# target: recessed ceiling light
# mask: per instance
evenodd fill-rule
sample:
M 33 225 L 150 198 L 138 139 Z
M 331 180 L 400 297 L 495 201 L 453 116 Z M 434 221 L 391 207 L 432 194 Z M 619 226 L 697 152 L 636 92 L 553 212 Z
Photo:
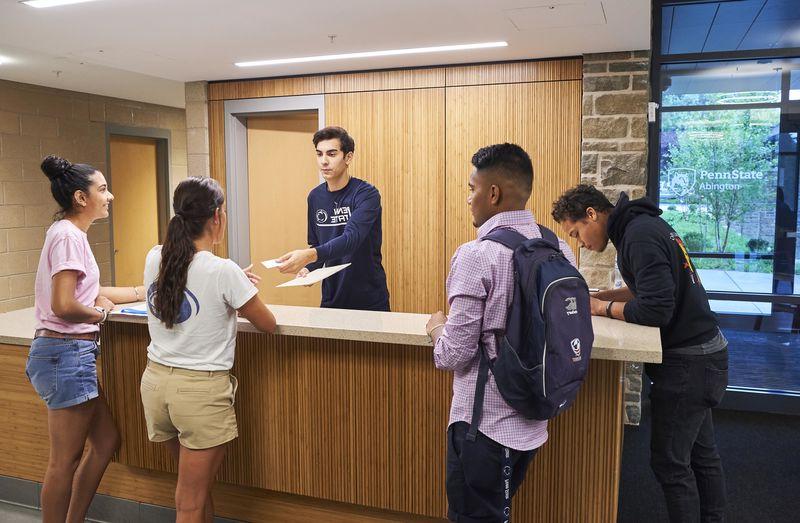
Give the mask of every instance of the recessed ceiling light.
M 27 0 L 19 2 L 35 8 L 44 8 L 51 7 L 95 1 L 96 0 Z
M 241 62 L 234 63 L 236 66 L 243 67 L 266 66 L 283 64 L 311 62 L 374 57 L 429 53 L 501 47 L 508 47 L 508 43 L 504 41 L 453 45 L 429 47 L 374 51 L 340 54 L 325 55 L 255 61 Z

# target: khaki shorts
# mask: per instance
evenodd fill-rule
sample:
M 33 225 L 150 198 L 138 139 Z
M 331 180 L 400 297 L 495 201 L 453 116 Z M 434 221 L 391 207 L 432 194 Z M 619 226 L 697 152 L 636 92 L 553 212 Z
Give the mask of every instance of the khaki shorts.
M 192 449 L 205 449 L 223 444 L 236 438 L 238 431 L 234 407 L 234 399 L 238 383 L 235 377 L 227 371 L 199 371 L 165 366 L 149 360 L 142 378 L 140 388 L 149 440 L 155 442 L 163 442 L 177 437 L 182 446 Z

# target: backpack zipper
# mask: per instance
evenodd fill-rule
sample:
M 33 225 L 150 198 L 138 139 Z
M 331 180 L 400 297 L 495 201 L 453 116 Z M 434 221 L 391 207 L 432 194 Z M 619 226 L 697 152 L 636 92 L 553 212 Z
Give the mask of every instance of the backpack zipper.
M 542 370 L 542 378 L 543 396 L 547 398 L 546 389 L 546 384 L 545 375 L 547 351 L 547 324 L 545 321 L 545 335 L 543 351 Z M 543 294 L 540 306 L 540 311 L 544 312 L 544 304 L 548 292 L 552 286 L 562 281 L 572 279 L 578 280 L 580 278 L 572 276 L 574 277 L 566 277 L 560 278 L 550 283 Z
M 546 390 L 545 369 L 546 367 L 547 340 L 547 327 L 545 327 L 545 337 L 543 357 L 542 364 L 542 379 L 543 395 L 545 398 L 547 397 Z

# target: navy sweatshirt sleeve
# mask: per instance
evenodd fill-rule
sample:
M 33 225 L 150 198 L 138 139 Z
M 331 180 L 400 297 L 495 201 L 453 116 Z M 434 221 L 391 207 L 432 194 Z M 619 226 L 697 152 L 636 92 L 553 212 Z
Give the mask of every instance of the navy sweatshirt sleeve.
M 320 265 L 330 259 L 337 259 L 354 253 L 367 237 L 371 229 L 380 216 L 381 205 L 379 192 L 373 186 L 360 191 L 355 195 L 354 208 L 343 233 L 327 242 L 316 247 L 318 259 L 317 261 Z
M 307 239 L 309 247 L 317 247 L 319 243 L 316 231 L 314 217 L 314 209 L 310 194 L 307 200 Z M 313 271 L 323 266 L 324 262 L 320 261 L 318 257 L 318 260 L 307 265 L 306 267 L 309 271 Z
M 626 246 L 626 252 L 631 253 L 628 257 L 627 264 L 633 274 L 633 279 L 635 283 L 635 298 L 627 303 L 624 308 L 624 314 L 626 322 L 656 327 L 666 327 L 672 320 L 675 310 L 675 282 L 669 254 L 662 245 L 656 242 L 644 241 L 634 241 Z

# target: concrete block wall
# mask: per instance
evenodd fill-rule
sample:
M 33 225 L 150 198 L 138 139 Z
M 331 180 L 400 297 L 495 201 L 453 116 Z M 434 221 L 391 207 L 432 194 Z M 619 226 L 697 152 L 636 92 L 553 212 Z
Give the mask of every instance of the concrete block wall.
M 167 129 L 171 130 L 171 174 L 173 186 L 188 175 L 185 109 L 181 109 L 0 80 L 0 313 L 33 305 L 33 284 L 45 233 L 51 223 L 57 207 L 50 193 L 49 182 L 39 168 L 42 158 L 48 154 L 57 154 L 77 163 L 89 163 L 102 171 L 106 171 L 106 124 Z M 110 227 L 108 219 L 94 224 L 89 232 L 89 239 L 101 271 L 101 283 L 111 284 L 111 260 Z

